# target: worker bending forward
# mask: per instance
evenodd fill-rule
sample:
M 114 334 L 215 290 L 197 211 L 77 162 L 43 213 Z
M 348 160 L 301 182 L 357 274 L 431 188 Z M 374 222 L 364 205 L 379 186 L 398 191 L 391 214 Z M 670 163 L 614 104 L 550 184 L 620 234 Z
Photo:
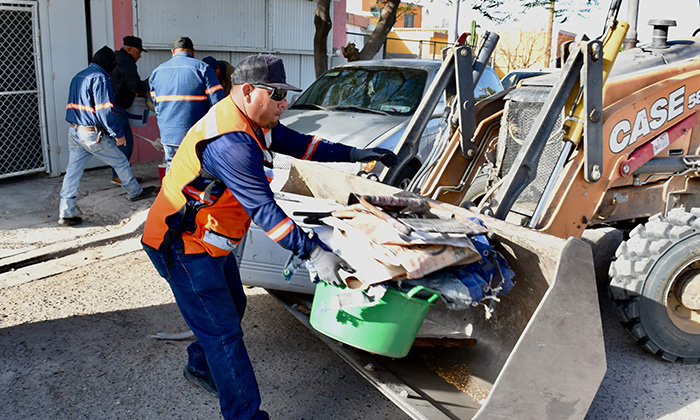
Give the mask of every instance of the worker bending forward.
M 291 220 L 275 202 L 269 185 L 273 151 L 302 159 L 321 161 L 356 161 L 379 160 L 388 166 L 396 164 L 396 155 L 384 149 L 358 149 L 294 131 L 279 124 L 279 117 L 288 106 L 286 90 L 301 90 L 287 83 L 282 60 L 276 56 L 259 54 L 245 58 L 233 73 L 231 94 L 215 105 L 187 133 L 163 181 L 162 188 L 148 214 L 143 237 L 144 248 L 160 275 L 169 282 L 181 313 L 197 339 L 188 348 L 188 361 L 184 371 L 185 377 L 213 393 L 218 392 L 222 413 L 225 419 L 266 419 L 269 415 L 260 409 L 260 394 L 251 363 L 242 339 L 241 321 L 246 307 L 246 300 L 233 250 L 245 235 L 252 220 L 274 241 L 314 265 L 321 281 L 337 282 L 340 259 L 316 238 L 312 238 Z

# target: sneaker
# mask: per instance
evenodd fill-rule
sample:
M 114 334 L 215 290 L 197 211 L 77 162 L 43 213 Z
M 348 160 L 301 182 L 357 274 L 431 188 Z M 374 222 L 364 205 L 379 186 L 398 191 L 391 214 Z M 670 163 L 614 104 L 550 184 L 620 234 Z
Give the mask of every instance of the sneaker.
M 189 382 L 200 387 L 210 394 L 218 398 L 218 391 L 214 380 L 211 374 L 205 375 L 201 375 L 194 372 L 189 368 L 186 364 L 183 371 L 184 378 Z
M 111 179 L 111 183 L 115 185 L 121 185 L 121 181 L 120 178 L 116 177 L 114 177 Z M 138 183 L 144 182 L 142 181 L 144 180 L 140 177 L 135 177 Z
M 60 225 L 69 226 L 74 226 L 82 223 L 82 218 L 77 216 L 75 217 L 59 218 L 58 222 Z
M 132 198 L 129 198 L 130 201 L 133 202 L 148 198 L 154 195 L 154 191 L 155 193 L 157 191 L 156 187 L 152 186 L 148 186 L 143 188 L 142 192 L 138 195 Z

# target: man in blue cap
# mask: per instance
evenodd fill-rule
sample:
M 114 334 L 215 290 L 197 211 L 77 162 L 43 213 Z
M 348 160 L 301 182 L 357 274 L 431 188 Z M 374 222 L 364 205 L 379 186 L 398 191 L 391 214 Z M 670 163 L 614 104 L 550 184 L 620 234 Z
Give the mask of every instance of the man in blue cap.
M 149 79 L 150 88 L 157 115 L 157 120 L 163 146 L 165 150 L 165 159 L 169 167 L 173 157 L 185 135 L 192 125 L 205 115 L 210 107 L 225 97 L 223 89 L 211 67 L 205 63 L 194 58 L 194 46 L 192 41 L 189 37 L 177 36 L 171 46 L 172 58 L 155 69 Z

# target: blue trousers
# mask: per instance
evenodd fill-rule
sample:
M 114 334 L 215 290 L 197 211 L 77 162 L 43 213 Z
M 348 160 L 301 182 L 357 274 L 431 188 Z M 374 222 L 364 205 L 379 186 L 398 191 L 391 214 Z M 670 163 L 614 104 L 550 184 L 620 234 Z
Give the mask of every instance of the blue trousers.
M 114 107 L 114 112 L 118 118 L 124 134 L 126 142 L 124 146 L 116 146 L 125 156 L 128 162 L 129 161 L 133 152 L 133 146 L 134 142 L 133 138 L 133 134 L 128 118 L 126 111 L 122 108 L 118 107 Z M 112 171 L 112 178 L 118 178 L 118 175 L 114 169 Z
M 261 399 L 253 368 L 243 342 L 241 323 L 247 301 L 240 278 L 235 255 L 215 258 L 205 254 L 185 254 L 182 241 L 176 241 L 170 248 L 159 251 L 145 244 L 144 249 L 160 275 L 168 281 L 184 319 L 197 338 L 188 348 L 188 366 L 198 374 L 211 374 L 217 386 L 222 414 L 226 420 L 268 419 L 267 413 L 259 410 Z

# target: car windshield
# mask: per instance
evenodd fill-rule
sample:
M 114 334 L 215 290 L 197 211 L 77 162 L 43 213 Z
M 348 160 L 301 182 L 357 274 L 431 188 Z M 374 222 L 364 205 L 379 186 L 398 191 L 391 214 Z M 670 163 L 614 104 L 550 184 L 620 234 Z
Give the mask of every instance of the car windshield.
M 366 112 L 396 115 L 410 115 L 415 111 L 423 95 L 428 74 L 426 70 L 388 67 L 348 67 L 330 70 L 312 84 L 295 102 L 291 108 L 296 109 L 326 109 L 342 111 Z

